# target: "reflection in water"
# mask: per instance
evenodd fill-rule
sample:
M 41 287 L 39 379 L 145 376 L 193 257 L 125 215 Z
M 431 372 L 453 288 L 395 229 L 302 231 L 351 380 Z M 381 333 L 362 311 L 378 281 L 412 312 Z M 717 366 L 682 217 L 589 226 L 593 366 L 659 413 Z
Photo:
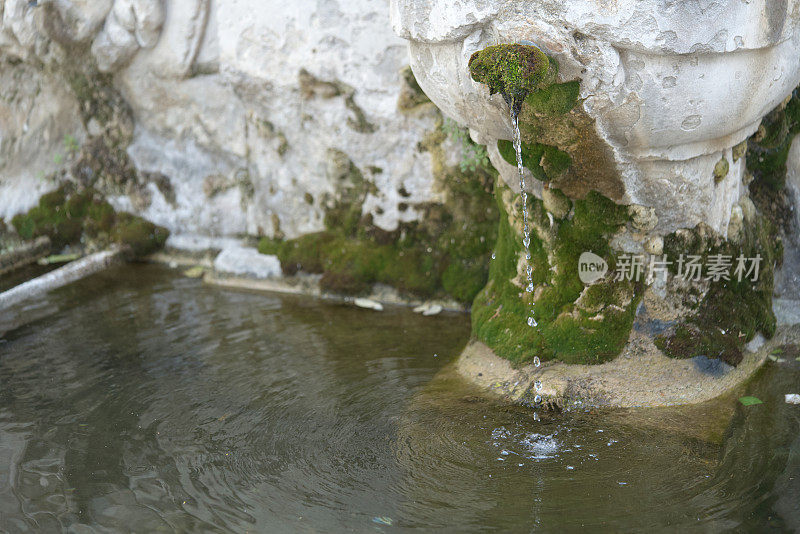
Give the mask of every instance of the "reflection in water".
M 399 309 L 376 313 L 302 299 L 215 289 L 151 266 L 125 266 L 64 289 L 0 319 L 0 437 L 0 531 L 76 529 L 158 531 L 368 531 L 415 528 L 425 530 L 556 530 L 595 525 L 614 530 L 674 527 L 798 529 L 800 493 L 800 409 L 783 403 L 782 395 L 800 384 L 800 366 L 795 361 L 769 367 L 751 387 L 766 404 L 737 410 L 722 444 L 627 423 L 624 418 L 581 413 L 534 421 L 530 410 L 491 402 L 446 372 L 434 377 L 463 347 L 469 335 L 468 318 L 457 314 L 423 318 Z

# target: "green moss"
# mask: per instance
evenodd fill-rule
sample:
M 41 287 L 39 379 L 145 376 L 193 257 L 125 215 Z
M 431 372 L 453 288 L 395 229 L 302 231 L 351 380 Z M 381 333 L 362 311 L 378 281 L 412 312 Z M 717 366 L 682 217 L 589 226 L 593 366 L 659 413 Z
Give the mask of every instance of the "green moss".
M 15 216 L 12 223 L 20 236 L 25 240 L 48 235 L 54 248 L 58 250 L 68 245 L 76 245 L 83 241 L 92 240 L 107 244 L 113 242 L 129 246 L 136 256 L 142 256 L 161 249 L 168 235 L 168 231 L 140 218 L 127 213 L 116 213 L 112 206 L 93 190 L 89 189 L 74 191 L 67 186 L 63 186 L 57 190 L 43 195 L 40 199 L 39 204 L 26 213 Z
M 156 225 L 139 217 L 126 213 L 118 213 L 116 221 L 111 231 L 111 236 L 114 241 L 121 244 L 129 246 L 135 256 L 140 257 L 150 254 L 162 248 L 169 234 L 165 228 Z
M 12 218 L 12 224 L 23 239 L 32 239 L 43 236 L 48 236 L 54 248 L 59 249 L 66 245 L 77 241 L 81 237 L 82 227 L 80 220 L 71 217 L 66 205 L 66 197 L 62 188 L 44 195 L 40 199 L 39 204 L 24 214 L 18 214 Z
M 530 170 L 536 179 L 547 182 L 556 181 L 565 173 L 572 163 L 571 156 L 555 147 L 537 143 L 524 143 L 522 149 L 522 157 L 523 165 Z M 508 163 L 516 166 L 516 152 L 511 141 L 505 140 L 498 140 L 498 146 L 499 152 Z
M 791 143 L 795 136 L 800 133 L 800 87 L 794 91 L 788 102 L 779 106 L 768 114 L 763 120 L 758 132 L 751 139 L 747 146 L 747 169 L 754 175 L 755 179 L 773 190 L 782 189 L 785 183 L 786 173 L 786 162 Z
M 627 208 L 614 203 L 624 191 L 611 149 L 597 134 L 594 122 L 579 105 L 580 87 L 577 80 L 556 83 L 557 63 L 549 58 L 547 70 L 543 72 L 536 49 L 528 50 L 527 63 L 519 59 L 522 52 L 515 44 L 488 48 L 472 56 L 470 67 L 473 79 L 488 85 L 490 93 L 503 93 L 513 112 L 518 114 L 522 142 L 522 163 L 538 179 L 548 183 L 554 189 L 548 198 L 550 210 L 557 212 L 552 224 L 541 200 L 533 200 L 530 205 L 532 228 L 529 263 L 533 268 L 533 294 L 521 288 L 527 283 L 518 271 L 521 251 L 521 224 L 516 214 L 509 218 L 505 208 L 512 205 L 511 193 L 506 189 L 499 201 L 503 209 L 495 254 L 486 288 L 479 294 L 473 306 L 473 332 L 499 355 L 519 364 L 537 356 L 572 363 L 599 363 L 615 357 L 627 342 L 638 302 L 643 290 L 641 284 L 603 280 L 585 288 L 577 274 L 578 258 L 582 252 L 591 251 L 605 259 L 613 271 L 614 262 L 609 240 L 628 220 Z M 499 153 L 510 164 L 516 166 L 516 154 L 511 140 L 499 140 Z M 532 305 L 535 309 L 536 328 L 526 325 Z
M 577 80 L 555 83 L 557 64 L 551 58 L 548 74 L 536 88 L 528 93 L 519 109 L 518 117 L 522 141 L 523 164 L 532 171 L 537 179 L 551 183 L 571 198 L 582 198 L 590 191 L 596 191 L 613 200 L 622 198 L 624 190 L 611 148 L 598 136 L 594 120 L 580 106 L 580 86 Z M 510 164 L 516 165 L 515 151 L 510 140 L 499 140 L 498 145 L 501 154 Z
M 473 54 L 469 61 L 470 72 L 473 79 L 488 86 L 491 94 L 500 93 L 508 100 L 516 103 L 524 100 L 525 96 L 539 88 L 544 84 L 554 79 L 556 66 L 551 67 L 549 58 L 537 47 L 519 44 L 502 44 L 488 47 Z
M 697 229 L 692 232 L 675 233 L 665 237 L 664 250 L 668 257 L 677 258 L 681 255 L 695 254 L 701 256 L 703 264 L 707 264 L 709 257 L 719 255 L 730 257 L 732 265 L 730 280 L 711 281 L 710 286 L 695 312 L 689 319 L 655 339 L 657 346 L 669 356 L 677 358 L 688 358 L 700 355 L 720 359 L 735 366 L 742 360 L 742 347 L 758 333 L 770 337 L 775 333 L 776 322 L 772 309 L 772 299 L 774 266 L 781 262 L 782 248 L 775 227 L 764 217 L 756 216 L 755 220 L 748 222 L 745 226 L 742 239 L 737 243 L 728 242 Z M 746 277 L 741 280 L 734 274 L 738 257 L 751 258 L 761 255 L 759 276 L 755 282 Z M 674 275 L 677 271 L 677 264 L 670 266 Z
M 523 249 L 516 218 L 509 218 L 504 205 L 512 205 L 510 190 L 500 187 L 504 192 L 498 196 L 498 207 L 502 210 L 494 261 L 491 266 L 488 283 L 473 304 L 472 321 L 474 334 L 501 356 L 515 363 L 523 363 L 538 355 L 542 360 L 555 359 L 570 363 L 600 363 L 617 356 L 627 341 L 641 290 L 632 283 L 603 281 L 585 289 L 577 274 L 578 258 L 583 251 L 591 251 L 605 258 L 613 270 L 613 255 L 608 239 L 628 221 L 627 210 L 596 193 L 590 193 L 584 200 L 576 200 L 572 217 L 550 228 L 541 200 L 534 200 L 530 205 L 533 228 L 530 246 L 534 293 L 526 292 L 519 284 L 518 262 Z M 536 296 L 534 308 L 538 327 L 534 328 L 527 325 L 534 294 Z

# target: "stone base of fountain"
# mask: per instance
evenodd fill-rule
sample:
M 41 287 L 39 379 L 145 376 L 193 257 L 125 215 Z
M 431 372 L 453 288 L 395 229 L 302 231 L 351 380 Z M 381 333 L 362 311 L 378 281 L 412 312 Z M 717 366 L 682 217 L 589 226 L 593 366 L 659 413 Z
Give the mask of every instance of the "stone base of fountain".
M 456 372 L 469 381 L 511 402 L 531 404 L 536 393 L 533 385 L 538 379 L 543 385 L 542 394 L 544 406 L 557 409 L 580 409 L 588 407 L 658 407 L 701 403 L 726 394 L 735 393 L 738 388 L 745 384 L 777 348 L 788 343 L 796 343 L 800 337 L 800 325 L 781 327 L 773 338 L 767 342 L 752 344 L 737 368 L 703 357 L 679 360 L 666 357 L 642 334 L 634 333 L 620 356 L 612 361 L 599 365 L 570 365 L 559 362 L 545 362 L 538 368 L 531 364 L 516 368 L 507 360 L 496 355 L 483 343 L 474 341 L 469 344 L 455 363 Z

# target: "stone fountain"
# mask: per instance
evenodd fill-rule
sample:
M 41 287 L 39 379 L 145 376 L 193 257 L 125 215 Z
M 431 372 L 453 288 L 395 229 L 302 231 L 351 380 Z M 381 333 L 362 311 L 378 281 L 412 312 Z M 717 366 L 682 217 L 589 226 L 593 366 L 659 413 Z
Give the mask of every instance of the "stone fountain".
M 516 399 L 532 398 L 531 384 L 543 380 L 551 400 L 627 406 L 698 402 L 715 396 L 746 379 L 766 356 L 752 351 L 777 330 L 772 308 L 773 270 L 781 265 L 780 222 L 770 216 L 767 189 L 780 198 L 785 177 L 785 159 L 800 104 L 790 96 L 800 80 L 800 2 L 661 2 L 580 0 L 575 2 L 466 0 L 457 4 L 443 0 L 393 0 L 391 9 L 394 32 L 408 40 L 412 68 L 423 91 L 448 115 L 469 126 L 474 141 L 487 145 L 491 161 L 501 176 L 495 193 L 508 218 L 501 222 L 491 280 L 472 306 L 475 339 L 457 364 L 461 372 Z M 535 287 L 526 293 L 517 169 L 513 159 L 511 118 L 503 96 L 488 91 L 484 74 L 470 69 L 470 58 L 503 44 L 529 42 L 549 56 L 554 81 L 529 95 L 520 114 L 523 165 L 527 168 L 534 240 L 530 262 L 534 267 Z M 603 272 L 589 281 L 578 274 L 585 258 L 594 258 Z M 525 328 L 526 309 L 537 305 L 540 331 Z M 697 276 L 686 277 L 686 260 L 703 263 Z M 525 365 L 537 357 L 550 361 L 540 369 Z M 481 65 L 491 64 L 492 57 L 482 56 Z M 777 166 L 764 163 L 776 156 Z

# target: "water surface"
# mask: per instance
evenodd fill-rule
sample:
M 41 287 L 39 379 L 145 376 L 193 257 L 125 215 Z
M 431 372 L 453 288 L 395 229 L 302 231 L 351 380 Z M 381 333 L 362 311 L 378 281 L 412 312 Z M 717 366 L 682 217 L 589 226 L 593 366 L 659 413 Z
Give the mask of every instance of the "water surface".
M 800 530 L 800 407 L 784 404 L 783 394 L 800 388 L 800 362 L 771 363 L 746 390 L 766 402 L 746 409 L 731 401 L 708 408 L 711 419 L 720 422 L 724 433 L 698 430 L 697 413 L 665 412 L 559 414 L 534 422 L 531 410 L 495 403 L 441 370 L 456 357 L 469 338 L 469 317 L 453 314 L 424 318 L 398 307 L 378 313 L 310 299 L 214 288 L 156 266 L 131 265 L 113 269 L 0 315 L 0 531 L 143 532 L 166 531 L 234 532 L 569 531 L 592 526 L 606 530 L 787 531 Z

